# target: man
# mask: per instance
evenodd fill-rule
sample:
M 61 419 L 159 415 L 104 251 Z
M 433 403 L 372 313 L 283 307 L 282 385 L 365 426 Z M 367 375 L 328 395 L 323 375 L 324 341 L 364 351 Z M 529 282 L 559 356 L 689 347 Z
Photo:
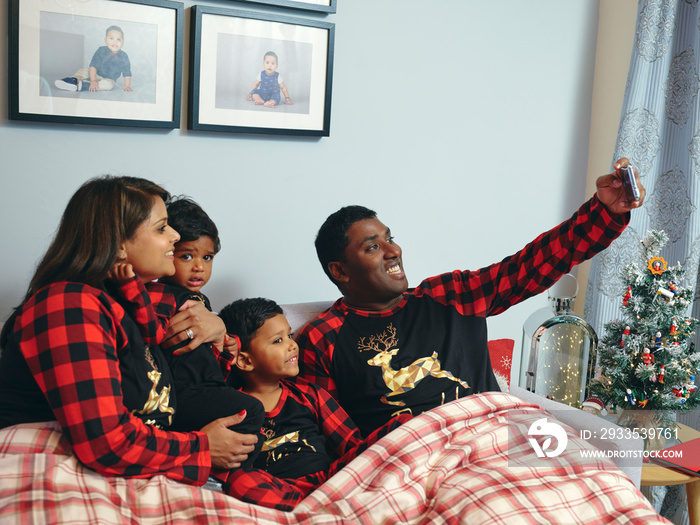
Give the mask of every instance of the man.
M 629 161 L 623 158 L 614 164 L 615 172 L 597 179 L 597 193 L 568 220 L 540 236 L 522 250 L 498 263 L 476 271 L 457 271 L 428 278 L 411 291 L 403 269 L 401 249 L 373 211 L 359 206 L 346 207 L 329 216 L 319 231 L 316 241 L 317 254 L 324 270 L 343 295 L 334 305 L 303 328 L 298 338 L 303 360 L 300 376 L 329 390 L 366 435 L 398 413 L 407 412 L 415 415 L 446 402 L 475 393 L 499 390 L 488 356 L 486 318 L 547 289 L 574 266 L 600 252 L 622 233 L 629 221 L 631 209 L 641 206 L 646 193 L 635 173 L 641 194 L 640 200 L 633 201 L 624 185 L 621 170 Z

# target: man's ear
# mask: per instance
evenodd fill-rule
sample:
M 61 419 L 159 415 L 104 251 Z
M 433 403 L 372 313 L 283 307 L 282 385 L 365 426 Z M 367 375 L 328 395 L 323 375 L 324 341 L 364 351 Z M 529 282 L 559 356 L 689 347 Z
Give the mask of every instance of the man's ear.
M 237 368 L 243 371 L 253 371 L 254 367 L 251 361 L 248 353 L 246 352 L 239 351 L 236 359 L 234 363 Z
M 342 263 L 337 261 L 333 261 L 328 263 L 328 269 L 330 273 L 334 280 L 338 283 L 346 283 L 350 280 L 343 268 Z

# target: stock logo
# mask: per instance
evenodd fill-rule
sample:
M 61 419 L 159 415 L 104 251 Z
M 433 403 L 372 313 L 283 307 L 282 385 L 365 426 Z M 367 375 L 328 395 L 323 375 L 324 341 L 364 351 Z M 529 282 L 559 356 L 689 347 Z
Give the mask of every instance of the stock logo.
M 539 458 L 550 457 L 557 457 L 563 452 L 566 447 L 568 442 L 568 438 L 563 428 L 558 423 L 550 422 L 545 417 L 536 421 L 529 427 L 528 436 L 536 436 L 527 439 Z M 557 446 L 551 451 L 552 442 L 552 438 L 556 438 Z M 537 437 L 541 438 L 546 436 L 540 447 Z

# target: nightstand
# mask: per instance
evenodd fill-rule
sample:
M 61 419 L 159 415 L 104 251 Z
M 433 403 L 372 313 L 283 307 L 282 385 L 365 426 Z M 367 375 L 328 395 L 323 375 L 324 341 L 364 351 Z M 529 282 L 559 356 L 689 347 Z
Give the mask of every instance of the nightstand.
M 651 463 L 645 463 L 642 469 L 641 486 L 663 486 L 685 484 L 687 497 L 689 521 L 689 525 L 700 525 L 700 477 L 690 475 Z M 700 432 L 692 428 L 682 424 L 678 424 L 678 438 L 682 443 L 693 439 L 700 438 Z

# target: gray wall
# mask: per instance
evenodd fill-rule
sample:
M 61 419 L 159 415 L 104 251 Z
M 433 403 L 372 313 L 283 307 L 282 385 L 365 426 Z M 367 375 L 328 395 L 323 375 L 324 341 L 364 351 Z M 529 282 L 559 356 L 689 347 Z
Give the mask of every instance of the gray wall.
M 312 249 L 315 232 L 326 216 L 344 204 L 362 204 L 377 210 L 404 250 L 404 262 L 412 286 L 429 275 L 458 268 L 477 268 L 503 258 L 572 213 L 584 199 L 598 12 L 598 1 L 447 0 L 338 0 L 338 14 L 325 16 L 231 1 L 197 2 L 206 5 L 275 12 L 330 21 L 337 25 L 330 138 L 317 139 L 188 132 L 183 100 L 183 130 L 161 131 L 7 121 L 7 83 L 0 83 L 0 147 L 2 151 L 2 190 L 0 194 L 0 235 L 5 271 L 0 284 L 0 320 L 5 318 L 22 297 L 35 265 L 51 238 L 68 198 L 84 180 L 102 173 L 141 175 L 163 184 L 174 193 L 186 193 L 201 203 L 220 227 L 223 244 L 211 282 L 204 289 L 217 309 L 238 296 L 267 296 L 283 303 L 337 298 L 338 292 L 323 274 Z M 489 321 L 491 336 L 520 339 L 524 318 L 547 302 L 537 297 Z M 7 41 L 0 43 L 0 72 L 7 76 Z M 0 28 L 7 25 L 7 0 L 0 0 Z

